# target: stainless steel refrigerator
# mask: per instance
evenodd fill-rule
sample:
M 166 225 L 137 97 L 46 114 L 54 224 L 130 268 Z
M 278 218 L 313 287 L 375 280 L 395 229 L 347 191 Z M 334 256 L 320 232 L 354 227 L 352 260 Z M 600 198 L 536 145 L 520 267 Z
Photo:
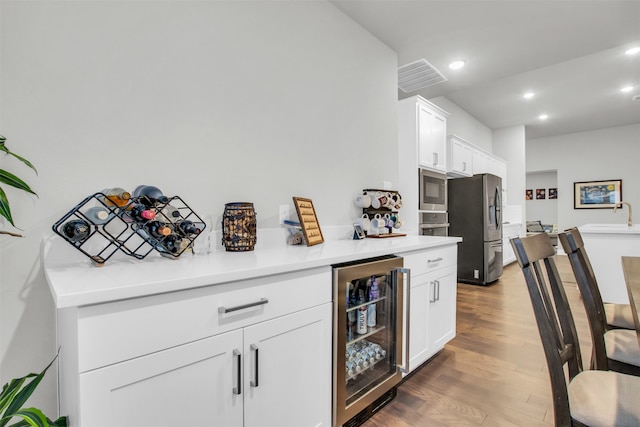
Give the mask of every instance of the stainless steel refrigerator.
M 458 281 L 473 284 L 484 285 L 494 282 L 503 274 L 503 257 L 501 200 L 502 190 L 500 177 L 490 174 L 479 174 L 472 177 L 451 179 L 448 183 L 448 195 L 449 235 L 464 238 L 458 246 Z

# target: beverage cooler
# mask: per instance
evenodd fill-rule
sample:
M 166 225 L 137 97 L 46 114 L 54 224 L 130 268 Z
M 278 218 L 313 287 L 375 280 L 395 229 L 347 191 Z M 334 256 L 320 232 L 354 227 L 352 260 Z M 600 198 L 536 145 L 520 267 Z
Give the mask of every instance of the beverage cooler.
M 333 376 L 333 407 L 334 425 L 353 427 L 360 425 L 380 408 L 395 397 L 397 385 L 402 378 L 402 370 L 407 365 L 401 362 L 403 354 L 403 304 L 405 291 L 404 274 L 409 272 L 403 266 L 403 258 L 395 256 L 378 258 L 333 266 L 334 311 Z

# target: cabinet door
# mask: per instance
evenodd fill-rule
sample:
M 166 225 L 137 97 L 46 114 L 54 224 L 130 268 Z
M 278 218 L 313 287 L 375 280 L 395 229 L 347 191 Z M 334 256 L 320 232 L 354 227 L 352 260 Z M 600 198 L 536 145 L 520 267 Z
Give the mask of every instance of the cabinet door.
M 432 124 L 431 129 L 432 147 L 435 157 L 434 168 L 442 171 L 446 171 L 446 119 L 438 114 L 432 113 Z
M 409 348 L 409 373 L 418 367 L 429 358 L 429 350 L 428 322 L 430 305 L 429 301 L 430 289 L 430 275 L 422 275 L 412 278 L 410 293 L 410 310 L 408 322 Z
M 428 109 L 422 105 L 418 105 L 418 143 L 419 165 L 433 168 L 437 163 L 437 153 L 434 149 L 433 138 L 432 133 L 433 113 Z
M 234 395 L 234 388 L 238 387 L 239 359 L 233 350 L 242 351 L 242 330 L 237 330 L 88 372 L 80 375 L 80 413 L 78 419 L 70 419 L 70 426 L 100 427 L 181 426 L 219 426 L 240 427 L 243 423 L 243 396 L 246 390 Z
M 245 414 L 245 427 L 261 427 L 265 426 L 294 427 L 331 426 L 331 364 L 332 304 L 328 303 L 323 305 L 248 327 L 244 330 Z
M 470 147 L 462 142 L 454 138 L 449 139 L 450 149 L 450 156 L 447 158 L 449 162 L 448 173 L 453 176 L 472 176 L 472 151 Z
M 448 268 L 439 271 L 436 277 L 430 281 L 430 303 L 428 325 L 429 345 L 430 349 L 429 353 L 429 357 L 442 349 L 446 343 L 455 337 L 456 321 L 456 305 L 457 285 L 455 268 Z

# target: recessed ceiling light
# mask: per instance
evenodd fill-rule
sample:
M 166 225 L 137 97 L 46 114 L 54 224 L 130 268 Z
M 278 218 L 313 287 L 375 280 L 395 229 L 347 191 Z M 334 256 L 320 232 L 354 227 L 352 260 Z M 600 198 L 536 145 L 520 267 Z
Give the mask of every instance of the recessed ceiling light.
M 546 120 L 548 117 L 548 115 L 546 114 L 541 114 L 538 118 L 541 120 Z
M 628 49 L 625 53 L 628 55 L 632 55 L 636 54 L 640 52 L 640 47 L 635 47 Z
M 625 93 L 633 91 L 635 87 L 631 85 L 627 86 L 625 86 L 620 89 L 620 93 L 621 92 Z
M 527 92 L 523 94 L 523 98 L 528 99 L 530 99 L 534 97 L 536 95 L 532 92 Z
M 461 60 L 456 60 L 458 61 L 454 61 L 449 64 L 449 68 L 453 70 L 457 70 L 460 69 L 465 66 L 465 61 Z

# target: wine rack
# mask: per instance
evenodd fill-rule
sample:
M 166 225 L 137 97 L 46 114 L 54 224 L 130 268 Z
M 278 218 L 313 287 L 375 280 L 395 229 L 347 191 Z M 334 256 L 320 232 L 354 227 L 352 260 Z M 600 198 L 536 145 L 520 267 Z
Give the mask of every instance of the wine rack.
M 167 258 L 176 259 L 184 252 L 191 249 L 195 240 L 206 227 L 205 222 L 178 196 L 170 197 L 166 203 L 158 203 L 146 208 L 155 212 L 154 219 L 144 220 L 134 218 L 131 207 L 149 200 L 144 197 L 132 197 L 125 206 L 114 206 L 104 193 L 99 192 L 88 196 L 52 225 L 53 231 L 90 259 L 96 266 L 101 266 L 116 253 L 120 252 L 137 259 L 143 259 L 154 250 Z M 88 233 L 80 239 L 74 239 L 67 236 L 64 231 L 65 224 L 78 219 L 88 226 Z M 157 221 L 171 228 L 172 232 L 169 236 L 154 237 L 146 230 L 151 221 Z M 177 231 L 179 223 L 187 220 L 196 230 L 192 233 L 181 233 Z M 90 212 L 97 208 L 107 212 L 107 218 L 97 221 Z M 179 247 L 174 243 L 179 240 Z

